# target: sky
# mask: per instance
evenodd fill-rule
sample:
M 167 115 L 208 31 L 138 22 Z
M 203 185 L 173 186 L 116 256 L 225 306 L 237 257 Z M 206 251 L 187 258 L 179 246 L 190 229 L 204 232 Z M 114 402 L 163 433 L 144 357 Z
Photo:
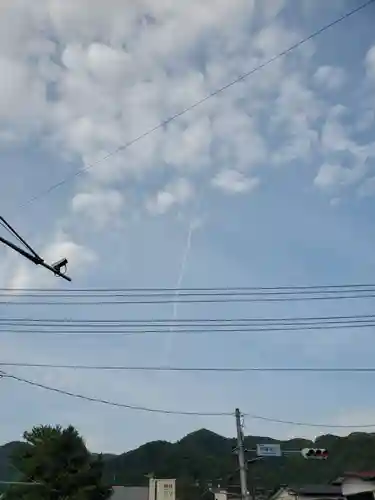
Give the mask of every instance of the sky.
M 120 147 L 361 4 L 356 0 L 178 0 L 74 0 L 2 0 L 0 10 L 0 213 L 50 262 L 67 256 L 72 284 L 60 280 L 5 248 L 0 248 L 0 286 L 5 289 L 54 287 L 67 291 L 74 288 L 189 287 L 227 287 L 375 283 L 375 162 L 375 85 L 374 4 L 127 147 Z M 7 370 L 10 374 L 72 392 L 132 405 L 196 412 L 232 412 L 237 406 L 245 413 L 287 420 L 330 424 L 330 428 L 278 424 L 245 417 L 246 433 L 284 439 L 297 436 L 315 437 L 328 432 L 346 434 L 350 431 L 334 426 L 375 424 L 374 374 L 302 373 L 173 373 L 76 371 L 12 367 Z M 1 362 L 205 366 L 364 366 L 373 363 L 375 348 L 372 329 L 226 334 L 183 336 L 173 332 L 156 336 L 68 336 L 36 333 L 28 334 L 0 331 Z M 151 440 L 176 440 L 202 426 L 227 436 L 236 434 L 233 416 L 212 417 L 161 415 L 102 405 L 53 393 L 6 378 L 0 380 L 1 400 L 0 443 L 19 439 L 25 430 L 39 424 L 74 424 L 94 451 L 122 453 Z M 29 306 L 16 303 L 0 304 L 0 318 L 109 319 L 273 317 L 372 314 L 373 299 L 243 304 L 234 303 L 174 305 Z

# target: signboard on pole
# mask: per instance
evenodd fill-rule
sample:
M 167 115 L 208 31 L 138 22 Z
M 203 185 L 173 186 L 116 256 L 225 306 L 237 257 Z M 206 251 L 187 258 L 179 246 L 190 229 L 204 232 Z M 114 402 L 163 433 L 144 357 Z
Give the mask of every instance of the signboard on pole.
M 256 444 L 256 450 L 257 456 L 264 457 L 281 457 L 282 455 L 280 444 L 270 443 L 264 443 L 260 444 Z
M 156 482 L 156 500 L 176 500 L 176 490 L 175 486 L 176 480 L 174 479 L 157 479 Z

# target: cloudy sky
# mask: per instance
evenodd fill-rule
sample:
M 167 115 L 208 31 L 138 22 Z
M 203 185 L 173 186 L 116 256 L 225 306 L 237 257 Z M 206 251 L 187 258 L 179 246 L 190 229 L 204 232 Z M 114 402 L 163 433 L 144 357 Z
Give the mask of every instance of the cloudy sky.
M 50 261 L 68 256 L 73 284 L 64 283 L 2 247 L 0 251 L 0 286 L 7 289 L 38 287 L 83 288 L 269 286 L 375 282 L 375 171 L 375 49 L 373 34 L 374 4 L 125 149 L 120 147 L 359 5 L 358 0 L 178 0 L 74 0 L 2 0 L 0 10 L 0 212 Z M 8 368 L 8 373 L 65 390 L 133 405 L 203 412 L 232 412 L 237 405 L 244 412 L 282 419 L 344 425 L 375 423 L 374 374 L 261 373 L 189 373 L 85 372 L 45 369 Z M 84 336 L 8 332 L 0 330 L 2 362 L 211 366 L 320 366 L 371 365 L 375 353 L 372 330 L 200 335 Z M 206 427 L 229 436 L 236 432 L 233 417 L 198 417 L 155 415 L 77 400 L 2 378 L 0 442 L 18 439 L 24 430 L 40 423 L 76 424 L 94 451 L 121 452 L 154 439 L 175 440 L 198 428 Z M 273 317 L 372 314 L 374 302 L 370 299 L 294 303 L 134 306 L 27 306 L 14 302 L 0 305 L 0 318 L 108 319 Z M 246 433 L 282 437 L 324 434 L 328 429 L 275 424 L 246 417 Z

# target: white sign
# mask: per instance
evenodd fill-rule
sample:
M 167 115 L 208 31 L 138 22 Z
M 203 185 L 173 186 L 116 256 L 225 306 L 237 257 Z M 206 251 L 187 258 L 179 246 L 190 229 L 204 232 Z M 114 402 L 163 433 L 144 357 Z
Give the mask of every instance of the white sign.
M 279 457 L 282 455 L 281 450 L 280 444 L 273 444 L 267 443 L 265 444 L 257 444 L 256 447 L 256 452 L 258 456 L 267 457 Z
M 156 500 L 175 500 L 176 498 L 175 487 L 175 479 L 167 479 L 163 480 L 159 479 L 157 480 L 156 481 Z

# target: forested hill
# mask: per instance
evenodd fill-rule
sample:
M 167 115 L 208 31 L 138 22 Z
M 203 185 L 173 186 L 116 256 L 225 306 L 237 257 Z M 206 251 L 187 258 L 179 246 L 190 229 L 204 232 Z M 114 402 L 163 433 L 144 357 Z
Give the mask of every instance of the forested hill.
M 129 452 L 119 455 L 104 455 L 107 479 L 113 484 L 140 485 L 147 483 L 147 475 L 151 473 L 158 477 L 178 478 L 180 487 L 187 488 L 199 483 L 204 487 L 210 482 L 214 483 L 219 480 L 221 485 L 238 484 L 239 480 L 236 470 L 236 458 L 232 451 L 235 446 L 235 440 L 218 435 L 208 430 L 203 429 L 192 433 L 175 443 L 160 441 L 151 442 Z M 281 484 L 327 483 L 348 471 L 375 470 L 375 434 L 353 433 L 346 437 L 339 437 L 332 435 L 321 436 L 313 444 L 310 440 L 296 439 L 281 442 L 283 450 L 295 450 L 310 446 L 328 448 L 330 455 L 327 461 L 316 461 L 306 460 L 297 454 L 279 458 L 269 458 L 249 466 L 249 477 L 255 486 L 271 489 Z M 9 457 L 22 443 L 8 443 L 0 448 L 0 480 L 14 479 L 17 473 L 9 465 Z M 248 436 L 245 440 L 246 449 L 254 449 L 257 443 L 278 441 L 266 437 Z

